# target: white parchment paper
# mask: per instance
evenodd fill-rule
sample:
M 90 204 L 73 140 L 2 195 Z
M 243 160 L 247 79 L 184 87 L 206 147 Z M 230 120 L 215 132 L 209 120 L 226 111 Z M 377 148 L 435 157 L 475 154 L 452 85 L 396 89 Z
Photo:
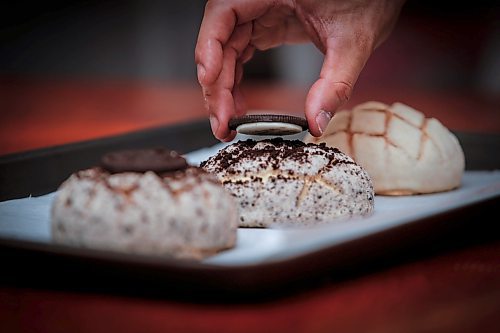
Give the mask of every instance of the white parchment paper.
M 237 246 L 205 260 L 207 262 L 220 265 L 243 265 L 285 259 L 384 230 L 407 223 L 417 223 L 418 219 L 436 214 L 462 206 L 476 203 L 500 195 L 500 170 L 496 171 L 468 171 L 464 174 L 462 186 L 458 189 L 447 192 L 426 195 L 395 197 L 375 196 L 375 210 L 372 216 L 344 221 L 339 221 L 308 228 L 255 229 L 239 228 Z M 50 228 L 50 209 L 56 192 L 44 196 L 19 199 L 0 202 L 0 238 L 12 238 L 47 243 L 51 243 Z M 184 155 L 190 163 L 196 165 L 215 153 L 227 144 L 223 143 Z M 243 136 L 236 139 L 246 139 Z

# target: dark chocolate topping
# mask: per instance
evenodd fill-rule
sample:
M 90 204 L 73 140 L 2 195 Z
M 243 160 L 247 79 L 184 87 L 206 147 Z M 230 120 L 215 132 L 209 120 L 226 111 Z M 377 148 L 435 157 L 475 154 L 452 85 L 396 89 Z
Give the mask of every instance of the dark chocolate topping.
M 357 164 L 336 148 L 326 146 L 325 143 L 318 144 L 312 143 L 307 144 L 299 140 L 284 140 L 281 138 L 274 138 L 257 141 L 250 139 L 243 141 L 239 141 L 221 150 L 217 154 L 202 162 L 200 166 L 205 167 L 209 165 L 215 167 L 214 172 L 225 172 L 232 173 L 232 166 L 237 162 L 245 159 L 256 160 L 265 155 L 265 161 L 266 165 L 261 165 L 265 169 L 269 164 L 275 170 L 280 169 L 281 162 L 284 160 L 294 160 L 305 165 L 312 154 L 324 156 L 330 160 L 329 166 L 340 164 Z M 268 143 L 269 145 L 255 149 L 255 147 L 258 142 Z M 227 149 L 231 147 L 237 146 L 237 151 Z M 306 148 L 317 148 L 312 152 Z
M 243 124 L 253 123 L 260 122 L 277 122 L 293 124 L 300 126 L 304 130 L 308 130 L 308 124 L 306 119 L 300 117 L 288 115 L 274 114 L 254 114 L 252 115 L 247 115 L 240 117 L 231 119 L 228 125 L 231 130 L 236 130 L 237 127 Z
M 153 149 L 146 149 L 126 150 L 111 152 L 104 155 L 101 160 L 101 164 L 104 169 L 112 173 L 131 172 L 141 172 L 152 171 L 158 173 L 166 172 L 185 169 L 188 165 L 185 159 L 181 156 L 177 152 L 163 148 L 157 148 Z

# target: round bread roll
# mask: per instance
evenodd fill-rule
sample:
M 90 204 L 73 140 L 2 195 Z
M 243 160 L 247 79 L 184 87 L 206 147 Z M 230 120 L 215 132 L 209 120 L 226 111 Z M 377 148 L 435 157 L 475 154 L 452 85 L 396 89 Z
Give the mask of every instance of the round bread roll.
M 321 137 L 315 138 L 309 134 L 304 138 L 304 142 L 324 143 L 332 147 L 336 147 L 350 156 L 366 170 L 372 179 L 376 194 L 387 195 L 406 195 L 430 193 L 450 190 L 460 186 L 465 164 L 464 153 L 456 136 L 452 133 L 435 118 L 427 118 L 420 112 L 402 103 L 395 103 L 391 106 L 378 102 L 372 101 L 358 105 L 350 111 L 345 110 L 336 113 L 329 125 Z
M 235 246 L 238 217 L 235 200 L 223 187 L 215 177 L 196 167 L 160 174 L 153 172 L 121 172 L 112 174 L 101 168 L 96 167 L 78 172 L 72 175 L 60 186 L 52 207 L 52 236 L 56 243 L 99 249 L 114 250 L 131 253 L 169 256 L 177 258 L 200 259 Z
M 367 173 L 349 157 L 336 149 L 316 144 L 305 144 L 301 141 L 277 139 L 239 141 L 227 146 L 201 164 L 204 169 L 214 174 L 237 199 L 240 210 L 239 227 L 269 227 L 283 225 L 306 225 L 359 215 L 367 215 L 372 212 L 374 204 L 374 194 L 371 181 Z

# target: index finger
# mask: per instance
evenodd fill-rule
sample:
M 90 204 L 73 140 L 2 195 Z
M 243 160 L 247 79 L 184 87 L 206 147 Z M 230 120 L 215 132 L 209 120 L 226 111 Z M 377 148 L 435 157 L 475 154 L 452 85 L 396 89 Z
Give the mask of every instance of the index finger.
M 247 23 L 264 14 L 267 9 L 275 3 L 270 0 L 241 0 L 233 1 L 209 0 L 206 5 L 203 19 L 200 28 L 195 51 L 195 59 L 198 69 L 198 80 L 202 86 L 213 84 L 218 77 L 222 69 L 223 53 L 223 48 L 229 39 L 237 25 Z

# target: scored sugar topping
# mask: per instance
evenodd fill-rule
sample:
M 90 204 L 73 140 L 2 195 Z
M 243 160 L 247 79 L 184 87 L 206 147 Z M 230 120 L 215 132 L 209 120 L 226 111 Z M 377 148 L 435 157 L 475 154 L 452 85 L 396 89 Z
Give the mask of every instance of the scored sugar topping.
M 338 164 L 356 164 L 351 158 L 344 154 L 336 148 L 328 147 L 324 144 L 315 144 L 311 143 L 307 144 L 298 140 L 284 140 L 281 138 L 274 138 L 257 141 L 250 139 L 244 141 L 240 141 L 224 148 L 216 155 L 201 163 L 200 166 L 211 172 L 217 173 L 236 174 L 240 173 L 239 168 L 244 164 L 253 164 L 250 168 L 246 167 L 242 169 L 249 170 L 272 170 L 285 169 L 290 174 L 296 171 L 300 173 L 307 173 L 309 169 L 312 173 L 317 172 L 319 166 L 320 169 L 330 168 Z M 300 166 L 309 165 L 305 168 Z
M 198 187 L 204 184 L 221 185 L 215 176 L 198 167 L 190 166 L 182 170 L 172 171 L 160 173 L 148 171 L 143 173 L 135 172 L 110 173 L 105 169 L 98 167 L 82 170 L 75 172 L 72 178 L 79 180 L 81 182 L 89 182 L 101 185 L 113 192 L 129 194 L 139 188 L 141 183 L 151 181 L 155 183 L 161 184 L 164 190 L 174 195 L 189 191 L 194 187 Z

